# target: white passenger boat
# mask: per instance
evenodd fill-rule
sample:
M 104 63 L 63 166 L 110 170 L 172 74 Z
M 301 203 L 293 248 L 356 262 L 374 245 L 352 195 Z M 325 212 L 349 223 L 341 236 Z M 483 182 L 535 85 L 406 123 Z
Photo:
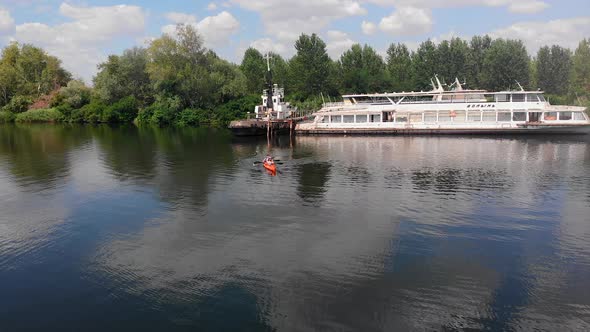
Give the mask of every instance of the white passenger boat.
M 313 121 L 298 123 L 296 129 L 297 133 L 306 134 L 484 134 L 507 133 L 511 134 L 530 133 L 590 133 L 590 120 L 583 107 L 551 105 L 544 97 L 542 91 L 525 91 L 521 86 L 519 91 L 488 92 L 484 90 L 474 90 L 464 89 L 458 79 L 453 83 L 450 90 L 445 90 L 437 77 L 432 83 L 433 87 L 432 91 L 345 95 L 342 103 L 326 103 L 322 109 L 314 114 Z

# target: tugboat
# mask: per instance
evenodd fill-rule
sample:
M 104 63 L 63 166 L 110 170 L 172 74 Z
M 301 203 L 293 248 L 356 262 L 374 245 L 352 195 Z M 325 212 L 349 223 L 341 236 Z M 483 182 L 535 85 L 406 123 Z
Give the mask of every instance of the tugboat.
M 284 88 L 279 88 L 278 84 L 272 84 L 272 73 L 270 67 L 270 54 L 266 54 L 267 66 L 267 88 L 263 90 L 261 97 L 262 101 L 260 105 L 256 106 L 254 110 L 255 118 L 253 119 L 232 121 L 229 126 L 229 128 L 235 136 L 257 136 L 268 135 L 271 130 L 275 133 L 279 133 L 284 131 L 288 132 L 291 128 L 291 122 L 289 120 L 296 111 L 289 103 L 284 101 Z

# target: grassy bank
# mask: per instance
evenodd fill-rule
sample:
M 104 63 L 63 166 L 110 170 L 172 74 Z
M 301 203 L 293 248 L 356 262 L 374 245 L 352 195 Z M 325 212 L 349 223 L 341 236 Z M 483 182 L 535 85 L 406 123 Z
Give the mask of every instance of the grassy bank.
M 175 126 L 181 127 L 200 126 L 204 125 L 209 126 L 224 127 L 231 121 L 236 119 L 245 118 L 247 112 L 252 112 L 259 100 L 259 96 L 246 96 L 226 103 L 212 109 L 182 108 L 176 98 L 163 98 L 146 107 L 140 107 L 133 97 L 124 98 L 110 105 L 105 104 L 99 100 L 95 99 L 77 108 L 68 103 L 63 103 L 51 108 L 30 110 L 18 113 L 6 111 L 0 111 L 0 123 L 84 123 L 88 124 L 111 123 L 134 123 L 138 125 Z
M 31 110 L 15 115 L 14 121 L 18 123 L 55 123 L 60 122 L 64 119 L 64 115 L 61 112 L 54 108 L 49 109 L 43 109 Z

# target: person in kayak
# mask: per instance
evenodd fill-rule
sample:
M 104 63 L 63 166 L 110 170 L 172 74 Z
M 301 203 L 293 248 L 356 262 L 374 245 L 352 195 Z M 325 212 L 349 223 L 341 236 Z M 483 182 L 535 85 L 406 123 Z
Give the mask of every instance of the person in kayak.
M 270 165 L 273 165 L 274 163 L 274 162 L 273 158 L 269 155 L 268 155 L 263 159 L 263 163 Z

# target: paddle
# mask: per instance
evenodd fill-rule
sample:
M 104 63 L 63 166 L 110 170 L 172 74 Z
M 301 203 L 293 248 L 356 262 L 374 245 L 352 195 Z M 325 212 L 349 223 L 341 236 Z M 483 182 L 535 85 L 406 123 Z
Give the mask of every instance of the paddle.
M 253 164 L 254 165 L 261 164 L 264 162 L 260 161 L 255 161 Z M 279 165 L 283 165 L 285 163 L 281 162 L 277 162 L 275 159 L 275 164 Z

